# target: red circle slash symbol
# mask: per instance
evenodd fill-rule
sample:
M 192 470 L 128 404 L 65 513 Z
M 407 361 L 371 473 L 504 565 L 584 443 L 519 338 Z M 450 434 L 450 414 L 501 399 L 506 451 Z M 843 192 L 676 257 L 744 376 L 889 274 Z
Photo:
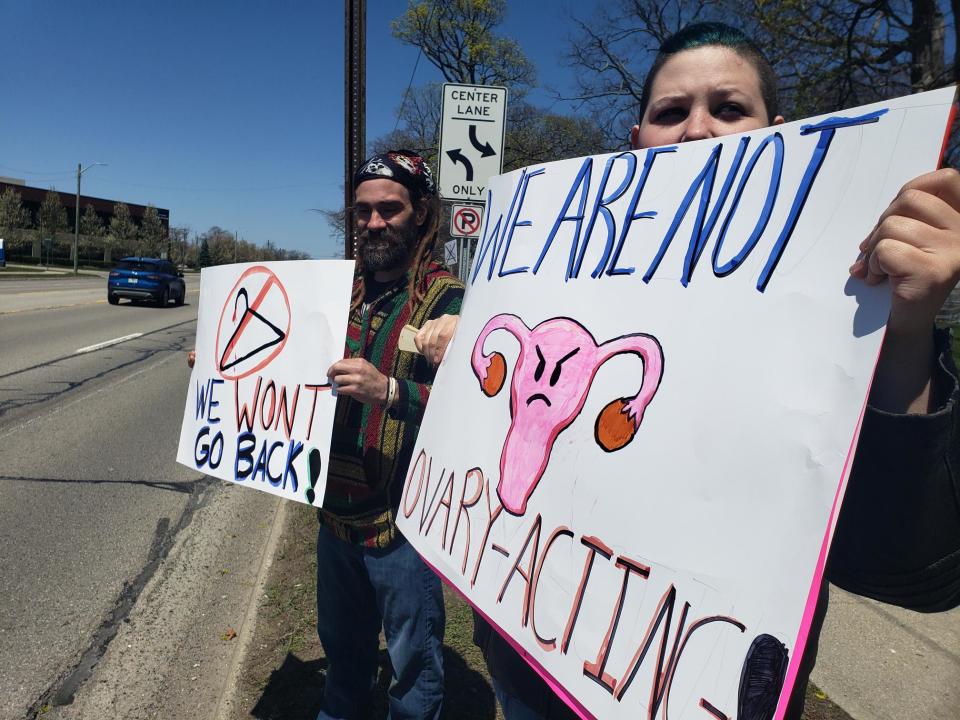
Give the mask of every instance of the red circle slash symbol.
M 481 221 L 481 215 L 475 208 L 465 207 L 457 210 L 454 216 L 454 225 L 455 229 L 459 234 L 468 235 L 473 235 L 478 231 Z
M 216 366 L 221 377 L 230 380 L 238 380 L 260 370 L 270 363 L 282 350 L 289 336 L 291 323 L 291 311 L 288 297 L 282 283 L 272 271 L 263 266 L 254 266 L 247 269 L 240 277 L 227 297 L 220 316 L 216 340 Z

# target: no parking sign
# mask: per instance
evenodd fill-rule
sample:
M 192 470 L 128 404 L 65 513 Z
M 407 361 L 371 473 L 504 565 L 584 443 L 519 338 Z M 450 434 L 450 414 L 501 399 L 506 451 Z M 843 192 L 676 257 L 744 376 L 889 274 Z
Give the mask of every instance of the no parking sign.
M 469 237 L 474 238 L 479 237 L 479 233 L 483 214 L 483 206 L 454 204 L 451 209 L 451 218 L 450 235 L 453 237 Z

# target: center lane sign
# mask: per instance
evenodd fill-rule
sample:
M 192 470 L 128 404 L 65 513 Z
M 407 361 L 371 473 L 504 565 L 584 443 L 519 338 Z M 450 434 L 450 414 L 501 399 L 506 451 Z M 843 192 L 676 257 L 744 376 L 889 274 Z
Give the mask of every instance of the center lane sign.
M 505 113 L 508 90 L 504 87 L 446 83 L 443 87 L 443 94 L 439 173 L 439 194 L 444 200 L 484 202 L 488 178 L 502 173 L 502 152 L 505 128 Z

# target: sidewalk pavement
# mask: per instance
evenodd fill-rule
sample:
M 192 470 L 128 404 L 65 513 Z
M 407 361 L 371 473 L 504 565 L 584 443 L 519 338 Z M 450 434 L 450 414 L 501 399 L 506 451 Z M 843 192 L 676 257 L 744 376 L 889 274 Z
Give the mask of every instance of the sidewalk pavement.
M 927 614 L 917 613 L 857 596 L 831 586 L 829 609 L 821 636 L 818 658 L 811 680 L 856 720 L 900 720 L 906 718 L 921 720 L 957 720 L 960 716 L 960 607 L 948 612 Z
M 7 262 L 5 266 L 0 267 L 0 278 L 11 277 L 45 279 L 60 278 L 73 275 L 72 268 L 57 266 L 39 266 Z M 81 267 L 78 272 L 80 276 L 92 276 L 106 278 L 110 270 L 85 267 Z

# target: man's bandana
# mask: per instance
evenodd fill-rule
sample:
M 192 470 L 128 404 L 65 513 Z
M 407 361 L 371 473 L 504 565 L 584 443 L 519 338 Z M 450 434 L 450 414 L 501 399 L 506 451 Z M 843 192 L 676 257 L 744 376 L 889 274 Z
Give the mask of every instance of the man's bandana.
M 384 178 L 398 182 L 406 187 L 412 196 L 431 196 L 437 193 L 431 170 L 420 155 L 404 150 L 396 150 L 373 156 L 367 160 L 356 173 L 353 182 L 354 189 L 365 180 Z

